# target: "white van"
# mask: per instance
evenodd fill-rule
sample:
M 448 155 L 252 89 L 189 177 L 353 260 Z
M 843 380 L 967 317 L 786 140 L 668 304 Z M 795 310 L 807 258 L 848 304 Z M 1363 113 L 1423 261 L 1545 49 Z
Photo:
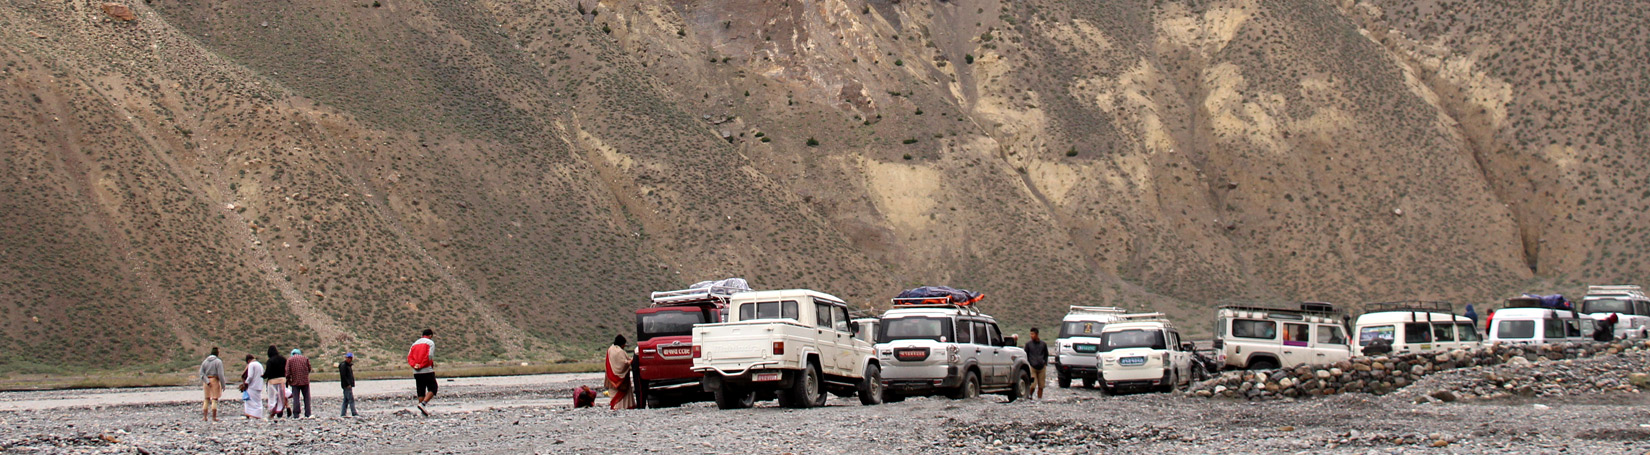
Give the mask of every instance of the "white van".
M 1580 308 L 1580 312 L 1595 320 L 1603 320 L 1614 314 L 1618 319 L 1613 336 L 1618 339 L 1650 337 L 1650 299 L 1637 285 L 1609 285 L 1607 286 L 1590 286 Z
M 1055 359 L 1053 363 L 1057 374 L 1057 384 L 1062 388 L 1069 388 L 1073 379 L 1080 379 L 1085 387 L 1093 387 L 1098 377 L 1098 366 L 1095 355 L 1099 350 L 1100 333 L 1107 324 L 1117 321 L 1120 316 L 1124 314 L 1124 310 L 1114 307 L 1084 306 L 1070 306 L 1069 312 L 1063 319 L 1055 345 Z
M 1327 364 L 1349 359 L 1352 353 L 1344 327 L 1343 314 L 1329 304 L 1316 302 L 1305 302 L 1297 309 L 1288 309 L 1233 305 L 1223 306 L 1217 309 L 1214 346 L 1224 354 L 1226 367 L 1244 369 L 1272 369 L 1309 364 Z
M 1453 306 L 1446 302 L 1407 301 L 1365 304 L 1365 312 L 1357 318 L 1353 328 L 1358 340 L 1355 349 L 1359 355 L 1371 355 L 1380 354 L 1370 349 L 1371 345 L 1380 346 L 1390 346 L 1390 354 L 1401 354 L 1448 351 L 1455 349 L 1469 349 L 1481 346 L 1482 340 L 1474 322 L 1470 319 L 1453 313 Z
M 1542 344 L 1592 341 L 1595 320 L 1587 317 L 1574 310 L 1543 307 L 1538 299 L 1521 297 L 1508 300 L 1506 307 L 1496 310 L 1490 318 L 1489 342 L 1494 343 L 1521 344 Z

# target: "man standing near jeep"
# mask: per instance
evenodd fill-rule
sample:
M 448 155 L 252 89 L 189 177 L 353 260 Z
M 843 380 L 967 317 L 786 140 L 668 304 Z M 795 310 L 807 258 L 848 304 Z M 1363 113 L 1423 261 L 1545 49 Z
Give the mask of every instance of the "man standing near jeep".
M 1027 361 L 1032 371 L 1033 385 L 1037 399 L 1042 400 L 1046 379 L 1046 369 L 1048 357 L 1047 345 L 1040 338 L 1038 328 L 1032 327 L 1030 331 L 1030 341 L 1026 343 L 1024 350 L 1028 357 Z

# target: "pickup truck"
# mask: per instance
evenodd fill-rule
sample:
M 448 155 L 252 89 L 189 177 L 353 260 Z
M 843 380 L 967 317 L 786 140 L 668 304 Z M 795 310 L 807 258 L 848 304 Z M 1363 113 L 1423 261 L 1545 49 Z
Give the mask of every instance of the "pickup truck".
M 847 305 L 841 299 L 813 290 L 778 290 L 735 293 L 730 298 L 726 322 L 695 325 L 693 329 L 691 350 L 693 371 L 704 375 L 702 389 L 712 394 L 720 409 L 750 408 L 758 399 L 777 398 L 782 406 L 796 408 L 822 406 L 827 392 L 844 397 L 858 395 L 862 404 L 878 404 L 881 400 L 880 366 L 870 342 L 858 336 L 858 325 L 850 319 Z

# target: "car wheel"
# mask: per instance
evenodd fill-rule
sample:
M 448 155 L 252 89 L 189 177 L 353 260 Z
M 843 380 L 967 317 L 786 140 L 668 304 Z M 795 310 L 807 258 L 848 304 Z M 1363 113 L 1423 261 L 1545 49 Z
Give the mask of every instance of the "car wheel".
M 1095 386 L 1096 380 L 1095 378 L 1083 378 L 1082 383 L 1084 388 L 1092 388 Z
M 754 393 L 750 390 L 746 390 L 734 385 L 724 382 L 714 390 L 714 399 L 719 409 L 744 409 L 752 407 L 754 403 Z
M 797 372 L 791 387 L 784 391 L 780 396 L 782 406 L 794 408 L 807 408 L 821 405 L 825 398 L 821 389 L 819 372 L 814 363 L 810 362 L 806 367 Z
M 964 382 L 948 394 L 948 397 L 954 399 L 970 399 L 979 397 L 980 387 L 980 381 L 978 373 L 970 370 L 965 376 Z
M 1280 366 L 1277 361 L 1269 359 L 1259 359 L 1251 361 L 1249 369 L 1252 370 L 1269 370 L 1278 369 Z
M 1069 374 L 1066 373 L 1057 369 L 1057 384 L 1059 388 L 1070 388 L 1072 380 Z
M 858 388 L 858 394 L 862 405 L 875 405 L 883 403 L 884 390 L 881 382 L 879 365 L 871 364 L 866 367 L 864 376 Z
M 1032 376 L 1030 372 L 1022 369 L 1018 371 L 1013 386 L 1006 395 L 1009 402 L 1015 401 L 1021 398 L 1029 398 L 1032 393 Z
M 639 378 L 634 380 L 634 395 L 637 399 L 638 407 L 643 409 L 660 407 L 655 404 L 658 400 L 650 394 L 648 381 Z

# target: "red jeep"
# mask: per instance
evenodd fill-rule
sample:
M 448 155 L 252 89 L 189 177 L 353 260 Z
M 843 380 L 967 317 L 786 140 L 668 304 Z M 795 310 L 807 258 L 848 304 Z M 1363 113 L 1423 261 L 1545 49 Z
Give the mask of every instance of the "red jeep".
M 689 402 L 712 400 L 712 395 L 702 389 L 700 382 L 702 374 L 692 371 L 692 329 L 695 324 L 723 322 L 727 296 L 742 289 L 699 288 L 654 293 L 652 306 L 636 310 L 636 352 L 633 374 L 638 403 L 647 408 L 674 407 Z

